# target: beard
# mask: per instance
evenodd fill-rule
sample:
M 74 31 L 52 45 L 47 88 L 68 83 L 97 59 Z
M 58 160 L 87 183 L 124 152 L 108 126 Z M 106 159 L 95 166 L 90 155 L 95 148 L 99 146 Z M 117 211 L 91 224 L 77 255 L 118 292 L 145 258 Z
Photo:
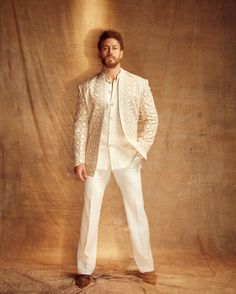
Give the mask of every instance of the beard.
M 101 61 L 104 66 L 108 68 L 113 68 L 117 66 L 121 61 L 122 58 L 121 57 L 117 58 L 114 57 L 110 55 L 109 56 L 103 57 L 101 57 Z

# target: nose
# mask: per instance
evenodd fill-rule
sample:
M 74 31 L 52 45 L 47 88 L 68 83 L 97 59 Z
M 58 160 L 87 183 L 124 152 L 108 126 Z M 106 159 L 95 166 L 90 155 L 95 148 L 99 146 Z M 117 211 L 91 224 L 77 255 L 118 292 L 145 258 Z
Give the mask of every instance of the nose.
M 112 47 L 108 47 L 108 53 L 112 55 L 113 51 L 113 48 Z

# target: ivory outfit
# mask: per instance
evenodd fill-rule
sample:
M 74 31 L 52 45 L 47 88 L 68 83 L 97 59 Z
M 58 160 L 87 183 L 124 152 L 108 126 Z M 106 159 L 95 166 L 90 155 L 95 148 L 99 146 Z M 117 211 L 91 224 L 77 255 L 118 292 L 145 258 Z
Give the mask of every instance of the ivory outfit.
M 91 274 L 95 268 L 97 247 L 98 228 L 103 195 L 112 172 L 116 181 L 121 190 L 131 238 L 134 259 L 140 271 L 144 272 L 154 270 L 153 260 L 150 246 L 148 222 L 144 207 L 140 172 L 141 158 L 147 159 L 147 153 L 154 139 L 158 124 L 158 118 L 153 98 L 147 80 L 121 69 L 117 79 L 112 82 L 102 72 L 79 86 L 79 93 L 74 128 L 74 145 L 75 165 L 85 163 L 89 176 L 85 183 L 84 206 L 82 216 L 81 229 L 77 257 L 78 272 L 84 274 Z M 138 137 L 138 125 L 139 115 L 144 122 L 143 133 Z
M 122 73 L 121 71 L 113 82 L 113 83 L 108 79 L 104 73 L 102 73 L 104 81 L 105 90 L 104 95 L 104 101 L 105 107 L 100 140 L 98 150 L 98 157 L 97 162 L 96 169 L 118 169 L 128 167 L 131 162 L 134 158 L 137 153 L 137 151 L 128 141 L 124 135 L 121 124 L 119 116 L 118 102 L 119 88 L 119 84 Z
M 158 123 L 158 118 L 152 94 L 148 85 L 148 81 L 121 68 L 118 90 L 118 106 L 121 126 L 125 137 L 131 146 L 133 146 L 144 159 L 147 160 L 147 154 L 154 140 Z M 79 93 L 74 128 L 74 149 L 75 165 L 82 163 L 86 164 L 88 174 L 93 175 L 96 168 L 99 144 L 104 116 L 105 104 L 105 96 L 104 75 L 101 73 L 91 79 L 79 85 Z M 138 123 L 139 117 L 144 123 L 143 133 L 138 137 Z

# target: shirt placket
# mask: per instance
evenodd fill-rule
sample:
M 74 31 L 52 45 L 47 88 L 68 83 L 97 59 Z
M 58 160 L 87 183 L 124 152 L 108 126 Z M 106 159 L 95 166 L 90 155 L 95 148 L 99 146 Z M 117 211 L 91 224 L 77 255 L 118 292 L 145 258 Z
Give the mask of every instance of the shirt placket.
M 111 84 L 111 91 L 109 107 L 110 109 L 109 115 L 108 134 L 108 147 L 110 159 L 111 168 L 113 167 L 112 160 L 112 154 L 113 150 L 111 150 L 115 147 L 114 144 L 113 135 L 115 131 L 114 125 L 115 113 L 114 105 L 116 94 L 117 84 L 117 80 L 114 80 Z

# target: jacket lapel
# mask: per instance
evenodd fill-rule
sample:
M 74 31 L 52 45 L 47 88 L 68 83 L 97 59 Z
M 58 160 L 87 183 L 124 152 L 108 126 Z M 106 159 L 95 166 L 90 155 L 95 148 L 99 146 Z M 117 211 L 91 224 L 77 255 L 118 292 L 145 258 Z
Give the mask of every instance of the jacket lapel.
M 124 130 L 123 123 L 124 107 L 124 100 L 125 96 L 124 98 L 125 91 L 124 87 L 125 83 L 125 70 L 121 69 L 122 73 L 121 71 L 120 77 L 118 89 L 118 97 L 119 113 L 122 127 Z
M 96 101 L 96 105 L 100 107 L 104 108 L 105 102 L 105 91 L 104 78 L 102 72 L 98 74 L 96 80 L 94 84 L 93 91 L 93 96 L 95 97 Z

